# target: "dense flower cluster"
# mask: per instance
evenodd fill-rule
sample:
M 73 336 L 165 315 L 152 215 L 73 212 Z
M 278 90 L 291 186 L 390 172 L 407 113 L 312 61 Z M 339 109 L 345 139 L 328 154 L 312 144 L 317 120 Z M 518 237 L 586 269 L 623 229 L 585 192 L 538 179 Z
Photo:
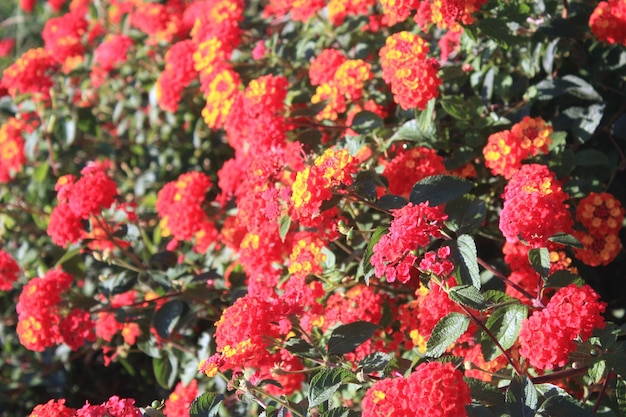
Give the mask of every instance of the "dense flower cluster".
M 212 186 L 211 178 L 200 172 L 192 172 L 181 175 L 176 181 L 168 182 L 158 193 L 156 205 L 157 213 L 161 219 L 160 223 L 162 236 L 171 236 L 175 239 L 182 241 L 191 239 L 203 229 L 203 225 L 210 223 L 207 215 L 203 208 L 206 194 Z
M 12 289 L 13 285 L 18 279 L 20 271 L 19 265 L 17 263 L 11 256 L 10 254 L 0 249 L 0 291 L 8 291 Z
M 600 1 L 589 18 L 589 26 L 596 37 L 601 41 L 611 44 L 619 44 L 626 45 L 626 2 L 621 0 Z
M 16 173 L 20 172 L 26 161 L 24 149 L 24 141 L 22 137 L 22 132 L 27 129 L 26 124 L 22 121 L 12 117 L 0 127 L 0 183 L 7 183 Z
M 94 55 L 90 77 L 93 86 L 97 88 L 105 83 L 110 73 L 118 66 L 126 61 L 128 52 L 134 44 L 133 40 L 129 36 L 118 34 L 116 35 L 110 35 L 101 43 L 95 49 L 93 55 Z
M 296 277 L 305 277 L 311 274 L 320 274 L 323 270 L 321 264 L 327 257 L 321 250 L 325 244 L 318 238 L 305 233 L 300 239 L 295 238 L 296 242 L 289 257 L 289 265 L 288 267 L 289 273 Z
M 156 44 L 161 41 L 170 42 L 182 36 L 185 32 L 185 27 L 182 20 L 182 14 L 184 10 L 181 3 L 177 2 L 169 2 L 166 4 L 162 4 L 147 2 L 139 2 L 136 8 L 130 16 L 130 23 L 135 27 L 149 36 L 148 43 Z
M 559 233 L 570 233 L 573 222 L 567 204 L 568 194 L 563 191 L 561 184 L 546 166 L 537 164 L 522 165 L 524 166 L 514 173 L 506 187 L 503 195 L 504 203 L 499 222 L 500 229 L 508 241 L 522 240 L 534 247 L 546 246 L 549 238 Z
M 396 33 L 388 37 L 385 46 L 379 51 L 380 61 L 383 73 L 383 78 L 391 87 L 394 97 L 394 101 L 404 109 L 418 108 L 424 110 L 429 100 L 438 96 L 438 88 L 442 81 L 438 76 L 439 64 L 436 59 L 427 57 L 429 50 L 429 44 L 417 35 L 405 31 Z
M 382 161 L 385 167 L 383 174 L 389 182 L 388 187 L 389 192 L 396 195 L 401 195 L 408 198 L 412 188 L 415 183 L 429 176 L 446 174 L 447 171 L 445 167 L 443 158 L 437 154 L 435 150 L 424 147 L 419 147 L 407 149 L 398 146 L 394 157 L 389 161 Z
M 328 11 L 328 20 L 334 25 L 338 26 L 343 23 L 347 16 L 353 16 L 370 15 L 371 8 L 375 7 L 377 2 L 374 0 L 329 0 L 327 5 Z
M 47 100 L 50 96 L 50 89 L 54 83 L 51 74 L 58 69 L 58 65 L 51 52 L 42 48 L 37 48 L 28 50 L 16 61 L 4 70 L 0 84 L 0 87 L 5 87 L 9 93 L 14 98 L 21 94 L 31 94 L 33 99 L 38 100 Z
M 292 19 L 295 21 L 305 22 L 315 15 L 317 12 L 325 6 L 325 0 L 270 0 L 263 10 L 263 17 L 275 16 L 277 18 L 290 14 Z
M 293 213 L 296 218 L 303 222 L 314 221 L 320 214 L 320 209 L 323 202 L 332 198 L 333 191 L 343 186 L 348 186 L 352 184 L 352 175 L 357 172 L 358 160 L 349 154 L 346 149 L 336 149 L 331 148 L 315 159 L 313 166 L 307 167 L 298 173 L 292 187 L 291 203 L 293 204 Z
M 408 282 L 414 269 L 414 264 L 418 259 L 414 252 L 417 248 L 424 248 L 431 242 L 431 238 L 441 237 L 441 229 L 447 216 L 441 207 L 430 207 L 428 203 L 423 203 L 416 205 L 410 203 L 404 207 L 393 211 L 394 218 L 389 228 L 389 233 L 381 237 L 374 247 L 371 263 L 375 268 L 375 275 L 380 278 L 385 277 L 387 281 L 392 282 L 398 280 L 404 283 Z
M 531 118 L 526 116 L 523 120 L 513 126 L 511 130 L 507 130 L 495 133 L 489 136 L 487 145 L 483 149 L 485 164 L 491 170 L 494 175 L 501 175 L 508 179 L 521 167 L 523 161 L 528 158 L 542 153 L 544 154 L 548 152 L 548 147 L 551 143 L 550 135 L 553 131 L 552 127 L 548 126 L 542 118 Z
M 160 75 L 157 81 L 157 99 L 159 104 L 162 108 L 171 112 L 176 112 L 183 90 L 199 75 L 194 66 L 193 54 L 197 48 L 192 40 L 186 40 L 173 44 L 165 56 L 166 65 L 164 70 Z
M 135 407 L 135 400 L 131 399 L 124 399 L 117 396 L 113 396 L 100 405 L 92 405 L 87 402 L 84 406 L 79 409 L 75 409 L 65 406 L 65 400 L 51 400 L 47 403 L 38 405 L 34 408 L 29 417 L 94 417 L 98 416 L 117 417 L 140 417 L 144 415 L 139 408 Z
M 75 308 L 66 314 L 63 313 L 61 295 L 69 289 L 73 282 L 73 277 L 59 269 L 55 269 L 47 272 L 44 276 L 31 279 L 23 288 L 16 307 L 18 318 L 17 333 L 23 346 L 33 351 L 42 351 L 47 347 L 65 343 L 73 350 L 80 348 L 86 341 L 95 341 L 94 324 L 88 312 Z
M 520 355 L 528 360 L 532 366 L 541 369 L 551 369 L 564 366 L 568 361 L 568 355 L 577 348 L 575 341 L 578 337 L 583 341 L 588 339 L 595 328 L 604 328 L 604 321 L 602 314 L 606 307 L 605 303 L 599 301 L 599 297 L 588 284 L 578 287 L 573 284 L 558 290 L 544 309 L 534 312 L 528 319 L 523 322 L 519 337 L 520 345 Z
M 167 417 L 188 417 L 191 404 L 198 395 L 198 391 L 197 380 L 193 379 L 187 386 L 181 382 L 178 383 L 173 391 L 165 401 L 165 406 L 162 413 Z
M 102 210 L 110 208 L 116 200 L 118 193 L 116 183 L 105 173 L 105 166 L 98 164 L 90 164 L 81 170 L 82 175 L 78 180 L 72 175 L 67 175 L 58 179 L 56 186 L 58 204 L 51 213 L 47 233 L 57 245 L 64 246 L 68 243 L 74 243 L 83 238 L 84 234 L 82 220 L 86 220 L 93 216 L 97 216 Z
M 463 381 L 463 374 L 457 370 L 449 363 L 430 362 L 419 365 L 414 372 L 407 377 L 388 378 L 377 381 L 367 391 L 362 403 L 363 417 L 384 417 L 393 416 L 406 417 L 422 415 L 437 417 L 459 417 L 468 416 L 465 408 L 471 401 L 469 386 Z
M 588 265 L 592 266 L 605 265 L 613 261 L 619 253 L 622 247 L 619 235 L 624 217 L 624 209 L 619 201 L 611 194 L 605 192 L 599 193 L 593 192 L 580 201 L 576 210 L 576 219 L 587 231 L 575 231 L 575 235 L 585 248 L 576 250 L 576 257 Z
M 49 51 L 51 55 L 63 68 L 64 72 L 68 72 L 81 62 L 85 51 L 82 39 L 88 28 L 88 24 L 84 17 L 76 13 L 70 12 L 62 16 L 49 19 L 46 24 L 42 32 L 42 36 L 45 45 L 45 49 Z

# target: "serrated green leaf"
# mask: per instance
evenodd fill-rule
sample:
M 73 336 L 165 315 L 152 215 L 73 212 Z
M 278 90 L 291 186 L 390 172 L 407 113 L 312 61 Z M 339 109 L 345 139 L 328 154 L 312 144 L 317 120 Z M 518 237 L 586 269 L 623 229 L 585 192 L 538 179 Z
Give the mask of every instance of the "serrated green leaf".
M 470 284 L 479 289 L 481 288 L 480 274 L 477 259 L 477 251 L 475 243 L 473 239 L 470 235 L 465 234 L 458 237 L 456 241 L 456 245 L 452 247 L 459 267 L 461 283 Z
M 178 359 L 174 353 L 170 351 L 166 351 L 164 354 L 165 357 L 153 358 L 153 369 L 156 381 L 162 387 L 169 390 L 173 386 L 177 376 Z
M 376 324 L 364 321 L 358 321 L 337 327 L 332 333 L 328 342 L 328 354 L 341 355 L 352 352 L 359 346 L 370 338 L 378 328 Z
M 358 133 L 362 135 L 370 134 L 374 129 L 384 126 L 383 120 L 376 114 L 370 111 L 361 111 L 355 115 L 351 125 L 351 129 Z
M 387 231 L 388 229 L 382 226 L 378 226 L 372 235 L 363 255 L 363 257 L 359 265 L 357 272 L 357 278 L 363 277 L 366 284 L 369 284 L 369 279 L 374 273 L 374 268 L 371 262 L 371 258 L 373 253 L 373 249 L 376 244 L 380 239 Z
M 414 142 L 419 145 L 433 146 L 437 141 L 436 130 L 433 123 L 432 123 L 425 129 L 420 128 L 420 123 L 415 118 L 403 124 L 393 135 L 390 140 L 392 141 L 405 140 Z
M 311 380 L 308 393 L 309 407 L 315 407 L 330 399 L 340 386 L 350 381 L 356 380 L 353 373 L 343 368 L 326 368 L 317 373 Z
M 285 349 L 294 355 L 306 358 L 319 358 L 320 356 L 313 346 L 304 340 L 296 337 L 292 337 L 287 340 L 284 345 Z
M 624 378 L 618 378 L 616 384 L 615 395 L 619 410 L 622 416 L 626 416 L 626 383 Z
M 350 408 L 344 407 L 338 407 L 329 410 L 320 414 L 319 416 L 322 417 L 357 417 L 361 415 L 357 412 L 349 409 Z
M 448 216 L 446 223 L 447 227 L 458 234 L 465 234 L 482 225 L 486 215 L 486 206 L 484 201 L 472 195 L 463 195 L 463 196 L 448 203 L 445 207 L 445 212 Z
M 184 309 L 184 303 L 180 300 L 175 299 L 167 302 L 160 307 L 155 313 L 153 319 L 153 326 L 160 338 L 167 339 L 169 337 L 176 325 L 180 319 Z
M 426 356 L 433 357 L 439 357 L 446 351 L 448 347 L 458 340 L 459 337 L 464 334 L 468 327 L 470 322 L 470 318 L 460 313 L 453 312 L 442 318 L 435 326 L 427 343 L 427 347 Z
M 512 346 L 518 338 L 522 322 L 526 318 L 527 312 L 527 306 L 520 304 L 507 304 L 495 310 L 487 320 L 485 324 L 486 327 L 496 339 L 503 349 L 507 350 Z M 500 350 L 489 336 L 483 333 L 481 337 L 481 350 L 486 361 L 492 361 L 503 353 Z
M 585 248 L 584 247 L 581 242 L 572 235 L 565 233 L 560 233 L 549 238 L 548 239 L 549 241 L 581 249 Z
M 414 204 L 418 204 L 426 202 L 432 207 L 447 203 L 461 196 L 471 190 L 474 186 L 474 184 L 459 177 L 443 175 L 433 175 L 425 178 L 415 184 L 412 189 L 409 200 Z
M 558 395 L 548 398 L 537 411 L 537 414 L 547 417 L 560 417 L 564 416 L 573 417 L 591 417 L 595 414 L 586 409 L 571 396 Z
M 497 305 L 507 303 L 519 303 L 519 300 L 513 297 L 512 297 L 501 291 L 495 290 L 488 290 L 483 293 L 483 296 L 488 304 L 492 305 Z
M 538 402 L 538 397 L 537 392 L 531 380 L 525 376 L 516 376 L 511 382 L 506 392 L 505 398 L 507 409 L 512 417 L 530 417 L 534 416 L 537 410 Z
M 504 393 L 492 385 L 480 380 L 473 378 L 464 378 L 464 380 L 470 389 L 471 395 L 473 399 L 482 403 L 492 405 L 503 405 L 505 397 Z
M 550 256 L 549 252 L 547 248 L 533 248 L 528 251 L 528 258 L 531 265 L 536 272 L 542 277 L 547 277 L 549 273 L 550 269 Z
M 223 394 L 214 393 L 210 392 L 206 392 L 201 395 L 196 399 L 192 403 L 190 407 L 189 412 L 190 417 L 216 417 L 218 414 L 220 406 L 224 398 Z
M 381 352 L 375 352 L 368 355 L 361 360 L 358 365 L 357 370 L 366 373 L 370 373 L 379 371 L 383 371 L 389 364 L 394 357 L 393 355 L 387 353 Z
M 462 285 L 451 288 L 448 294 L 451 300 L 458 303 L 476 310 L 482 310 L 487 308 L 487 305 L 483 296 L 477 288 L 472 285 Z

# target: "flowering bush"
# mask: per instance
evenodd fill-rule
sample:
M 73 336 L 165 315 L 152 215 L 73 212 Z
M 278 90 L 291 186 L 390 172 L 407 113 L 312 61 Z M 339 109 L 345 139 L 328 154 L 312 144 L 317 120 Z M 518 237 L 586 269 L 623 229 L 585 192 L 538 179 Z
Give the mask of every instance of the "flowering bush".
M 338 416 L 619 416 L 626 405 L 626 292 L 624 242 L 626 147 L 626 34 L 626 2 L 437 0 L 253 0 L 25 0 L 0 3 L 0 320 L 0 416 Z

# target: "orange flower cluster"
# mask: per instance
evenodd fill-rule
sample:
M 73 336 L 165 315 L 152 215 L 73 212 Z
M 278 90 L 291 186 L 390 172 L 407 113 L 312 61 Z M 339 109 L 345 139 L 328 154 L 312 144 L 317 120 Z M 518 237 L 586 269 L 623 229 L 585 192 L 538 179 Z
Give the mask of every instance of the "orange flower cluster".
M 591 30 L 600 41 L 612 44 L 619 44 L 626 45 L 626 1 L 621 0 L 600 1 L 589 18 L 589 25 Z
M 22 137 L 22 132 L 27 128 L 24 122 L 11 116 L 7 122 L 0 127 L 0 183 L 7 183 L 16 173 L 20 172 L 26 161 L 24 150 L 24 141 Z
M 165 42 L 170 43 L 174 40 L 185 35 L 185 27 L 182 20 L 182 14 L 183 12 L 182 3 L 176 2 L 169 2 L 166 4 L 162 4 L 150 2 L 140 2 L 136 8 L 130 15 L 130 21 L 131 25 L 148 35 L 148 44 L 156 45 L 160 42 Z
M 483 148 L 483 153 L 485 160 L 485 165 L 491 170 L 494 175 L 501 175 L 508 179 L 521 167 L 524 160 L 542 153 L 544 154 L 548 153 L 548 147 L 552 142 L 550 136 L 553 131 L 552 127 L 546 124 L 542 118 L 533 118 L 526 116 L 523 120 L 513 126 L 511 130 L 507 130 L 495 133 L 489 136 L 487 145 Z
M 290 13 L 292 20 L 297 21 L 306 22 L 320 10 L 325 7 L 326 0 L 269 0 L 263 11 L 263 17 L 268 17 L 272 16 L 279 18 L 284 16 Z
M 352 175 L 357 172 L 358 160 L 350 155 L 346 149 L 337 150 L 330 148 L 315 160 L 313 166 L 307 167 L 298 173 L 292 187 L 291 202 L 294 216 L 301 221 L 311 221 L 315 224 L 315 218 L 319 216 L 322 202 L 330 199 L 334 189 L 352 184 Z
M 325 261 L 326 256 L 321 250 L 324 246 L 324 242 L 311 233 L 304 232 L 294 238 L 295 243 L 289 258 L 288 272 L 295 277 L 303 278 L 312 274 L 321 274 L 323 270 L 320 264 Z
M 315 95 L 311 98 L 311 102 L 314 104 L 327 100 L 328 104 L 318 113 L 317 118 L 319 120 L 329 119 L 330 120 L 336 120 L 339 113 L 344 113 L 347 109 L 347 104 L 357 102 L 362 98 L 363 94 L 364 83 L 374 77 L 371 71 L 371 65 L 359 59 L 360 60 L 347 60 L 338 66 L 332 78 L 328 81 L 321 84 L 317 87 Z
M 5 87 L 13 99 L 22 94 L 30 94 L 34 100 L 44 101 L 49 99 L 50 95 L 50 89 L 54 84 L 51 74 L 58 69 L 58 65 L 52 53 L 42 48 L 30 49 L 12 64 L 4 70 L 0 83 L 0 87 Z
M 385 46 L 379 51 L 380 61 L 383 72 L 383 78 L 391 87 L 394 97 L 394 101 L 406 110 L 416 108 L 424 110 L 429 100 L 438 96 L 438 88 L 442 81 L 438 76 L 439 65 L 436 59 L 427 57 L 429 46 L 426 41 L 416 35 L 409 32 L 404 31 L 393 34 L 387 38 Z
M 77 308 L 65 313 L 63 308 L 61 294 L 69 290 L 73 282 L 73 277 L 59 269 L 55 269 L 47 272 L 44 277 L 31 279 L 23 288 L 18 300 L 16 308 L 18 315 L 17 333 L 21 344 L 31 351 L 42 351 L 47 347 L 62 343 L 66 344 L 74 351 L 84 345 L 85 341 L 95 341 L 94 324 L 88 312 Z
M 619 235 L 624 217 L 624 209 L 619 201 L 612 195 L 606 192 L 598 193 L 593 192 L 580 201 L 576 210 L 576 219 L 587 231 L 576 231 L 575 235 L 585 247 L 576 251 L 576 256 L 586 264 L 591 266 L 606 265 L 613 261 L 621 251 L 621 243 Z
M 329 0 L 327 5 L 328 11 L 328 20 L 334 25 L 338 26 L 342 24 L 347 16 L 362 16 L 360 15 L 369 16 L 371 13 L 371 9 L 376 6 L 376 0 Z

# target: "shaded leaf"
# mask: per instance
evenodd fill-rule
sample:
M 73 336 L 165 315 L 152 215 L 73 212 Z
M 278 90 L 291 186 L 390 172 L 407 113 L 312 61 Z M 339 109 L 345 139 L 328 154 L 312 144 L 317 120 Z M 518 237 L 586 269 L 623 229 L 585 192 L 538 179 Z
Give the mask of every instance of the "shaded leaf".
M 363 255 L 363 257 L 359 265 L 357 272 L 357 278 L 363 277 L 366 284 L 369 284 L 369 279 L 374 273 L 374 268 L 371 263 L 371 259 L 373 252 L 373 248 L 383 235 L 387 232 L 387 228 L 379 225 L 372 235 Z
M 560 417 L 564 416 L 573 417 L 590 417 L 594 416 L 594 413 L 582 407 L 575 399 L 568 395 L 558 395 L 548 398 L 536 412 L 542 416 L 549 417 Z
M 375 204 L 377 208 L 384 210 L 388 210 L 399 209 L 407 205 L 408 201 L 404 197 L 390 194 L 382 195 Z
M 190 417 L 214 417 L 218 415 L 219 408 L 224 398 L 223 394 L 214 393 L 210 392 L 205 392 L 192 402 L 189 412 Z
M 371 133 L 375 129 L 384 126 L 383 120 L 376 114 L 372 112 L 368 111 L 362 111 L 356 114 L 351 125 L 351 129 L 360 134 L 367 134 Z
M 177 265 L 178 261 L 178 255 L 171 251 L 163 251 L 155 254 L 150 257 L 149 262 L 151 269 L 160 270 L 166 270 Z
M 412 189 L 409 200 L 416 205 L 428 201 L 431 207 L 449 202 L 461 196 L 471 190 L 474 186 L 474 184 L 459 177 L 442 175 L 433 175 L 425 178 L 415 184 Z
M 581 242 L 572 235 L 565 233 L 560 233 L 548 238 L 549 241 L 581 249 L 584 248 Z
M 461 282 L 465 284 L 470 284 L 479 289 L 481 288 L 480 274 L 477 259 L 477 251 L 475 243 L 473 239 L 470 235 L 465 234 L 458 237 L 454 245 L 452 246 L 459 269 Z
M 451 230 L 460 234 L 468 233 L 483 224 L 486 214 L 486 206 L 484 201 L 472 195 L 463 195 L 463 196 L 448 203 L 445 207 L 445 212 L 448 216 L 446 226 Z
M 167 302 L 160 307 L 155 313 L 153 319 L 153 326 L 160 338 L 168 339 L 171 333 L 180 319 L 184 309 L 184 303 L 180 300 L 175 299 Z
M 575 284 L 580 285 L 584 284 L 584 280 L 579 276 L 567 270 L 557 270 L 548 277 L 545 282 L 545 288 L 562 288 L 574 283 Z
M 360 415 L 361 414 L 357 412 L 345 407 L 337 407 L 322 413 L 318 416 L 323 417 L 359 417 Z
M 394 357 L 393 355 L 387 353 L 381 352 L 375 352 L 368 355 L 361 360 L 358 365 L 357 370 L 366 373 L 370 373 L 379 371 L 383 371 L 388 365 Z
M 465 381 L 470 389 L 472 398 L 482 403 L 493 405 L 499 405 L 504 403 L 505 396 L 500 390 L 492 385 L 480 380 L 473 378 L 464 378 Z
M 319 354 L 312 345 L 307 342 L 301 338 L 291 337 L 284 343 L 284 348 L 291 353 L 297 356 L 308 358 L 319 358 Z
M 311 379 L 309 386 L 309 391 L 307 396 L 309 401 L 309 407 L 314 407 L 324 402 L 329 400 L 342 384 L 355 380 L 354 374 L 346 369 L 340 368 L 324 368 Z
M 506 392 L 505 400 L 506 400 L 507 409 L 512 417 L 529 417 L 534 416 L 537 410 L 538 402 L 538 397 L 537 392 L 531 380 L 525 376 L 515 376 L 511 382 Z
M 533 248 L 528 251 L 528 258 L 531 265 L 536 272 L 542 277 L 547 277 L 549 273 L 550 269 L 550 256 L 549 252 L 547 248 Z
M 618 378 L 616 384 L 615 395 L 619 410 L 622 416 L 626 416 L 626 383 L 624 378 Z
M 153 369 L 156 381 L 162 387 L 169 390 L 173 386 L 177 376 L 178 358 L 170 351 L 166 351 L 165 357 L 153 358 Z
M 459 313 L 453 312 L 442 318 L 435 326 L 427 343 L 427 350 L 426 355 L 430 357 L 438 357 L 442 355 L 452 343 L 456 342 L 460 336 L 464 334 L 468 327 L 470 322 L 469 317 Z
M 364 321 L 358 321 L 337 327 L 332 333 L 328 342 L 328 353 L 331 354 L 340 355 L 352 352 L 355 349 L 370 338 L 378 327 L 378 325 Z
M 395 132 L 391 138 L 392 141 L 403 140 L 412 141 L 419 145 L 434 145 L 437 141 L 436 130 L 433 123 L 429 124 L 426 129 L 421 128 L 418 120 L 416 118 L 405 123 Z M 422 120 L 421 116 L 419 120 Z

